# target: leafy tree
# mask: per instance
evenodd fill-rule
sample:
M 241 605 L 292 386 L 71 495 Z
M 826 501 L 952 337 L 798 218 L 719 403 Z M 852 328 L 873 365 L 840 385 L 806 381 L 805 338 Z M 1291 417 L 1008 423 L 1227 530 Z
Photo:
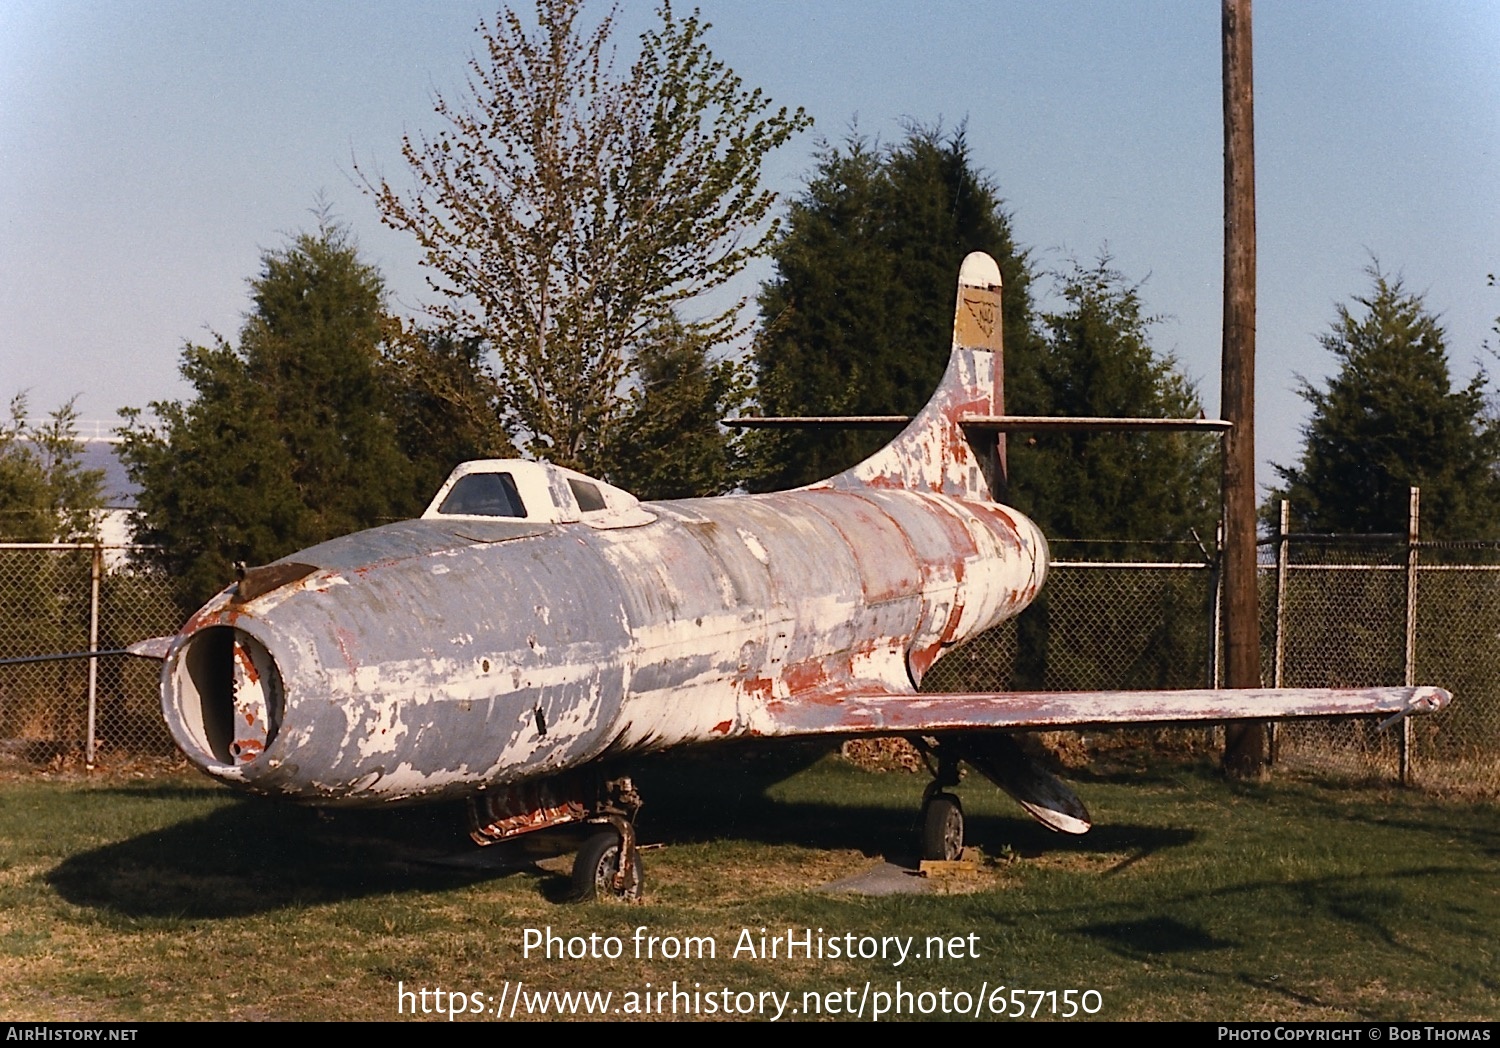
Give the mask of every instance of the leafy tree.
M 97 511 L 103 507 L 103 471 L 83 468 L 81 461 L 82 446 L 76 436 L 77 415 L 72 399 L 49 415 L 46 422 L 38 426 L 28 420 L 28 400 L 23 392 L 11 398 L 9 422 L 0 420 L 0 541 L 40 542 L 80 540 L 95 535 Z
M 1037 521 L 1046 533 L 1063 538 L 1121 541 L 1184 541 L 1211 538 L 1218 515 L 1218 462 L 1215 438 L 1196 434 L 1094 433 L 1017 434 L 1010 442 L 1011 500 Z M 1153 318 L 1145 314 L 1138 287 L 1128 284 L 1105 255 L 1091 267 L 1077 264 L 1057 278 L 1064 309 L 1042 316 L 1044 347 L 1036 372 L 1038 413 L 1062 416 L 1113 417 L 1197 417 L 1203 413 L 1197 394 L 1171 358 L 1155 354 L 1148 333 Z
M 639 56 L 623 76 L 612 65 L 613 12 L 587 33 L 578 23 L 584 0 L 537 0 L 535 33 L 509 9 L 492 25 L 481 22 L 482 50 L 471 62 L 467 97 L 457 102 L 439 98 L 435 109 L 447 126 L 434 137 L 406 138 L 402 148 L 418 187 L 405 195 L 384 180 L 365 179 L 388 225 L 414 234 L 422 246 L 432 288 L 445 296 L 432 311 L 457 336 L 479 339 L 496 353 L 500 417 L 528 452 L 576 468 L 608 474 L 632 363 L 630 350 L 655 326 L 668 322 L 674 306 L 721 285 L 763 251 L 776 226 L 767 222 L 775 195 L 758 187 L 764 157 L 811 121 L 799 110 L 774 109 L 759 90 L 749 90 L 705 45 L 706 24 L 696 16 L 679 20 L 664 2 L 655 27 L 642 34 Z M 692 327 L 696 337 L 714 345 L 734 331 L 738 309 L 733 307 Z
M 214 346 L 186 346 L 180 371 L 197 392 L 193 401 L 152 403 L 156 426 L 143 426 L 139 411 L 127 410 L 121 455 L 133 480 L 141 487 L 134 524 L 137 541 L 159 545 L 159 559 L 171 570 L 183 604 L 193 605 L 229 581 L 233 562 L 263 563 L 324 539 L 372 525 L 416 509 L 407 461 L 397 445 L 387 388 L 379 371 L 381 338 L 387 326 L 380 273 L 362 261 L 345 228 L 323 222 L 316 234 L 300 234 L 285 248 L 264 254 L 262 273 L 251 282 L 253 307 L 236 348 L 220 338 Z
M 1410 486 L 1422 487 L 1423 532 L 1449 539 L 1494 538 L 1500 510 L 1500 481 L 1495 470 L 1500 457 L 1500 429 L 1487 416 L 1483 372 L 1461 389 L 1453 390 L 1443 330 L 1421 297 L 1372 266 L 1373 289 L 1367 297 L 1354 297 L 1355 308 L 1340 303 L 1334 325 L 1319 341 L 1340 363 L 1339 371 L 1322 390 L 1303 379 L 1300 393 L 1313 408 L 1299 465 L 1276 467 L 1286 487 L 1272 494 L 1267 510 L 1283 497 L 1289 499 L 1299 527 L 1328 532 L 1403 532 Z
M 738 409 L 745 397 L 747 384 L 741 367 L 730 361 L 711 359 L 706 340 L 674 318 L 653 329 L 636 351 L 639 384 L 630 395 L 619 426 L 623 435 L 610 479 L 640 497 L 651 499 L 678 498 L 725 493 L 737 485 L 739 470 L 738 446 L 718 426 L 718 420 Z
M 1487 285 L 1492 288 L 1500 286 L 1500 281 L 1497 281 L 1496 275 L 1492 273 L 1487 275 Z M 1486 350 L 1493 353 L 1500 353 L 1500 346 L 1495 346 L 1486 341 L 1485 346 Z M 1491 330 L 1497 335 L 1500 335 L 1500 316 L 1497 317 Z
M 1002 272 L 1007 384 L 1012 403 L 1030 403 L 1036 354 L 1027 259 L 1015 244 L 995 186 L 973 167 L 963 132 L 913 126 L 899 144 L 885 149 L 854 134 L 839 147 L 824 146 L 808 190 L 791 206 L 787 229 L 771 251 L 777 271 L 759 295 L 763 326 L 754 354 L 759 405 L 769 415 L 901 414 L 920 409 L 937 384 L 948 358 L 957 267 L 968 252 L 983 249 L 998 260 Z M 756 488 L 771 489 L 816 481 L 850 466 L 888 440 L 888 434 L 847 431 L 788 431 L 757 435 Z

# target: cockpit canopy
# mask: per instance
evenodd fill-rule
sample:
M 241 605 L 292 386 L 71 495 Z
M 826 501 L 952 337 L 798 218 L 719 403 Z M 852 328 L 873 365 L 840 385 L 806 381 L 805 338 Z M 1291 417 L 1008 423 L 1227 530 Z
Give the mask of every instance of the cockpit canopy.
M 640 507 L 639 501 L 628 492 L 577 472 L 548 463 L 516 459 L 471 460 L 455 468 L 421 517 L 428 520 L 468 520 L 523 519 L 530 523 L 586 523 L 599 527 L 618 527 L 651 522 L 655 517 Z

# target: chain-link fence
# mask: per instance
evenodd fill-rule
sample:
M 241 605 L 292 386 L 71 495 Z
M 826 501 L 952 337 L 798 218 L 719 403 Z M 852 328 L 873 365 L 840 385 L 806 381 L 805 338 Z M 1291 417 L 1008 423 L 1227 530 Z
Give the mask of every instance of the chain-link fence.
M 0 544 L 0 659 L 73 652 L 117 650 L 143 638 L 174 633 L 181 621 L 165 578 L 137 564 L 133 547 L 60 544 Z M 174 751 L 161 718 L 158 685 L 160 664 L 154 660 L 109 654 L 103 657 L 0 666 L 0 754 L 38 763 L 73 753 L 91 760 L 98 754 L 158 755 Z
M 1404 536 L 1335 536 L 1289 535 L 1262 546 L 1261 580 L 1264 666 L 1267 683 L 1295 687 L 1332 687 L 1413 683 L 1444 687 L 1454 694 L 1454 703 L 1439 715 L 1415 718 L 1397 730 L 1379 731 L 1368 719 L 1288 724 L 1275 731 L 1273 750 L 1277 762 L 1356 778 L 1397 779 L 1431 786 L 1492 789 L 1500 787 L 1500 566 L 1495 543 L 1421 543 Z
M 1059 560 L 1052 562 L 1043 592 L 1026 612 L 970 642 L 938 664 L 923 685 L 927 691 L 1154 689 L 1205 687 L 1213 678 L 1216 574 L 1207 558 L 1154 561 Z M 1077 555 L 1077 544 L 1053 542 L 1054 554 Z M 1142 552 L 1162 552 L 1142 544 Z

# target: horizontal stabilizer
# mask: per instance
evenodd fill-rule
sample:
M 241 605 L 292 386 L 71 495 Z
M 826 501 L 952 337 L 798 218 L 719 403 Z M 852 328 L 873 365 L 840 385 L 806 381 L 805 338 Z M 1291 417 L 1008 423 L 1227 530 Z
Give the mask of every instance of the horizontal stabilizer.
M 1166 431 L 1223 432 L 1232 428 L 1232 423 L 1225 420 L 1201 418 L 1146 418 L 1124 417 L 991 415 L 961 416 L 957 421 L 965 430 L 997 432 L 1065 432 Z M 912 417 L 904 415 L 867 415 L 863 416 L 739 416 L 721 420 L 724 425 L 735 428 L 809 427 L 878 428 L 900 428 L 910 422 Z
M 1223 432 L 1232 428 L 1232 423 L 1225 420 L 1201 418 L 1147 418 L 1125 417 L 1051 416 L 1027 416 L 1011 415 L 979 416 L 962 417 L 960 424 L 967 430 L 1006 432 L 1016 431 L 1035 432 L 1193 431 L 1200 432 Z
M 950 731 L 985 729 L 1051 729 L 1381 715 L 1393 720 L 1407 715 L 1438 711 L 1452 699 L 1447 691 L 1433 686 L 1351 689 L 1219 689 L 1148 691 L 1030 692 L 847 695 L 837 702 L 787 702 L 768 712 L 774 726 L 762 733 L 772 735 L 935 734 Z
M 849 415 L 845 416 L 738 416 L 721 419 L 721 424 L 731 428 L 771 428 L 780 426 L 793 427 L 818 427 L 823 426 L 849 428 L 901 429 L 913 419 L 908 415 L 867 415 L 861 416 Z

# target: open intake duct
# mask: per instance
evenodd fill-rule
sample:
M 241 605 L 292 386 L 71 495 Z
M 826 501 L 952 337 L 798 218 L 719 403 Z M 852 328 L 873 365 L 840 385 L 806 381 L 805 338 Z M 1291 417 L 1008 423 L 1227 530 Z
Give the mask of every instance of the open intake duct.
M 188 736 L 177 740 L 186 747 L 192 745 L 202 759 L 226 765 L 243 765 L 254 761 L 275 738 L 281 724 L 284 707 L 283 685 L 278 668 L 264 645 L 244 631 L 229 625 L 207 627 L 192 635 L 168 667 L 170 686 L 164 690 L 164 711 L 169 724 L 179 728 Z

